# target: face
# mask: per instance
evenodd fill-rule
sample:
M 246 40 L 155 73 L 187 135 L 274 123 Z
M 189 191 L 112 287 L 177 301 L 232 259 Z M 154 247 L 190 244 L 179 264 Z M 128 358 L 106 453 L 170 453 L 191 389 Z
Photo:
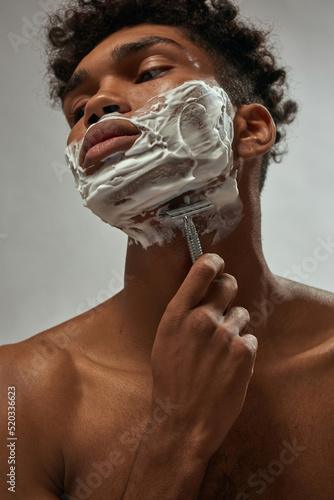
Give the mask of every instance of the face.
M 155 243 L 162 244 L 174 238 L 173 226 L 159 221 L 159 214 L 169 207 L 192 203 L 207 197 L 217 209 L 234 202 L 238 194 L 235 178 L 230 177 L 232 167 L 233 107 L 226 93 L 219 87 L 212 64 L 206 52 L 196 46 L 176 28 L 147 24 L 121 30 L 111 35 L 92 50 L 79 64 L 65 90 L 64 111 L 71 128 L 66 155 L 85 205 L 108 224 L 120 228 L 145 248 Z M 211 224 L 207 224 L 206 231 L 215 231 Z M 216 212 L 211 213 L 212 220 L 217 221 Z
M 142 108 L 149 99 L 190 80 L 200 80 L 217 84 L 213 67 L 205 51 L 196 46 L 176 28 L 147 24 L 123 29 L 111 35 L 94 48 L 78 65 L 68 85 L 64 101 L 64 112 L 71 129 L 68 139 L 68 144 L 74 141 L 79 142 L 84 136 L 88 128 L 110 110 L 115 109 L 126 118 L 130 118 L 138 110 Z

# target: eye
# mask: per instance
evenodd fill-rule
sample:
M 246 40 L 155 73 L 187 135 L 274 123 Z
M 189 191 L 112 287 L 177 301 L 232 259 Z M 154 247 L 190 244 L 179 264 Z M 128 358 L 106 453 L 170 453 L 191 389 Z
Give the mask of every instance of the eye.
M 84 115 L 85 111 L 85 107 L 83 106 L 76 108 L 71 114 L 70 112 L 70 122 L 72 126 L 78 122 Z
M 155 68 L 148 70 L 143 71 L 139 76 L 136 82 L 137 83 L 144 83 L 148 81 L 156 78 L 160 76 L 164 76 L 165 72 L 170 68 L 163 67 L 161 68 Z

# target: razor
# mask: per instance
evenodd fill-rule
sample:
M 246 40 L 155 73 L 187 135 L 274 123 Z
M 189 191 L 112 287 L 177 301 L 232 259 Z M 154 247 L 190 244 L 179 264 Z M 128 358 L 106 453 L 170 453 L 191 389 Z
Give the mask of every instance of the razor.
M 172 219 L 178 219 L 183 218 L 185 233 L 191 258 L 193 263 L 203 254 L 198 234 L 194 223 L 191 217 L 205 210 L 210 209 L 214 207 L 210 201 L 206 200 L 201 200 L 201 201 L 175 209 L 167 210 L 163 211 L 159 216 L 160 220 L 161 219 L 168 217 Z

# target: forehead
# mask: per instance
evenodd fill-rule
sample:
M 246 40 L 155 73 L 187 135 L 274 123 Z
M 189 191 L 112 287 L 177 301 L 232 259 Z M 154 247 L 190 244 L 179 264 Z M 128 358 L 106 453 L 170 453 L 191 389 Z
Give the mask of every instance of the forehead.
M 171 39 L 185 48 L 189 58 L 193 60 L 193 62 L 207 71 L 214 73 L 214 69 L 207 52 L 192 42 L 183 31 L 179 28 L 161 25 L 149 24 L 142 24 L 124 28 L 110 35 L 101 42 L 87 55 L 86 55 L 78 65 L 79 68 L 90 63 L 105 52 L 116 47 L 131 43 L 147 37 L 159 37 Z

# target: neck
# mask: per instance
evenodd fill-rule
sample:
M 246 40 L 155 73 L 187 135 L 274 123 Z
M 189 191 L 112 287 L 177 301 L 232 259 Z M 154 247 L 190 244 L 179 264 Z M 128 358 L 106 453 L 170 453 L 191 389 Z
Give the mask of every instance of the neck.
M 192 265 L 186 240 L 182 233 L 180 229 L 176 237 L 170 242 L 162 246 L 152 245 L 145 250 L 141 245 L 129 243 L 127 251 L 124 288 L 120 295 L 120 306 L 128 317 L 132 327 L 126 329 L 128 333 L 145 351 L 150 353 L 159 323 L 168 303 L 173 297 L 184 280 Z M 265 300 L 277 284 L 274 277 L 270 271 L 264 258 L 261 245 L 260 204 L 258 197 L 252 199 L 244 197 L 244 214 L 238 225 L 230 235 L 216 243 L 212 245 L 212 234 L 199 235 L 204 253 L 215 253 L 221 256 L 225 262 L 225 272 L 234 276 L 238 283 L 238 292 L 233 305 L 245 307 L 251 314 L 256 303 L 257 312 Z M 261 336 L 266 327 L 265 309 L 262 313 L 264 320 L 256 330 L 256 335 Z

